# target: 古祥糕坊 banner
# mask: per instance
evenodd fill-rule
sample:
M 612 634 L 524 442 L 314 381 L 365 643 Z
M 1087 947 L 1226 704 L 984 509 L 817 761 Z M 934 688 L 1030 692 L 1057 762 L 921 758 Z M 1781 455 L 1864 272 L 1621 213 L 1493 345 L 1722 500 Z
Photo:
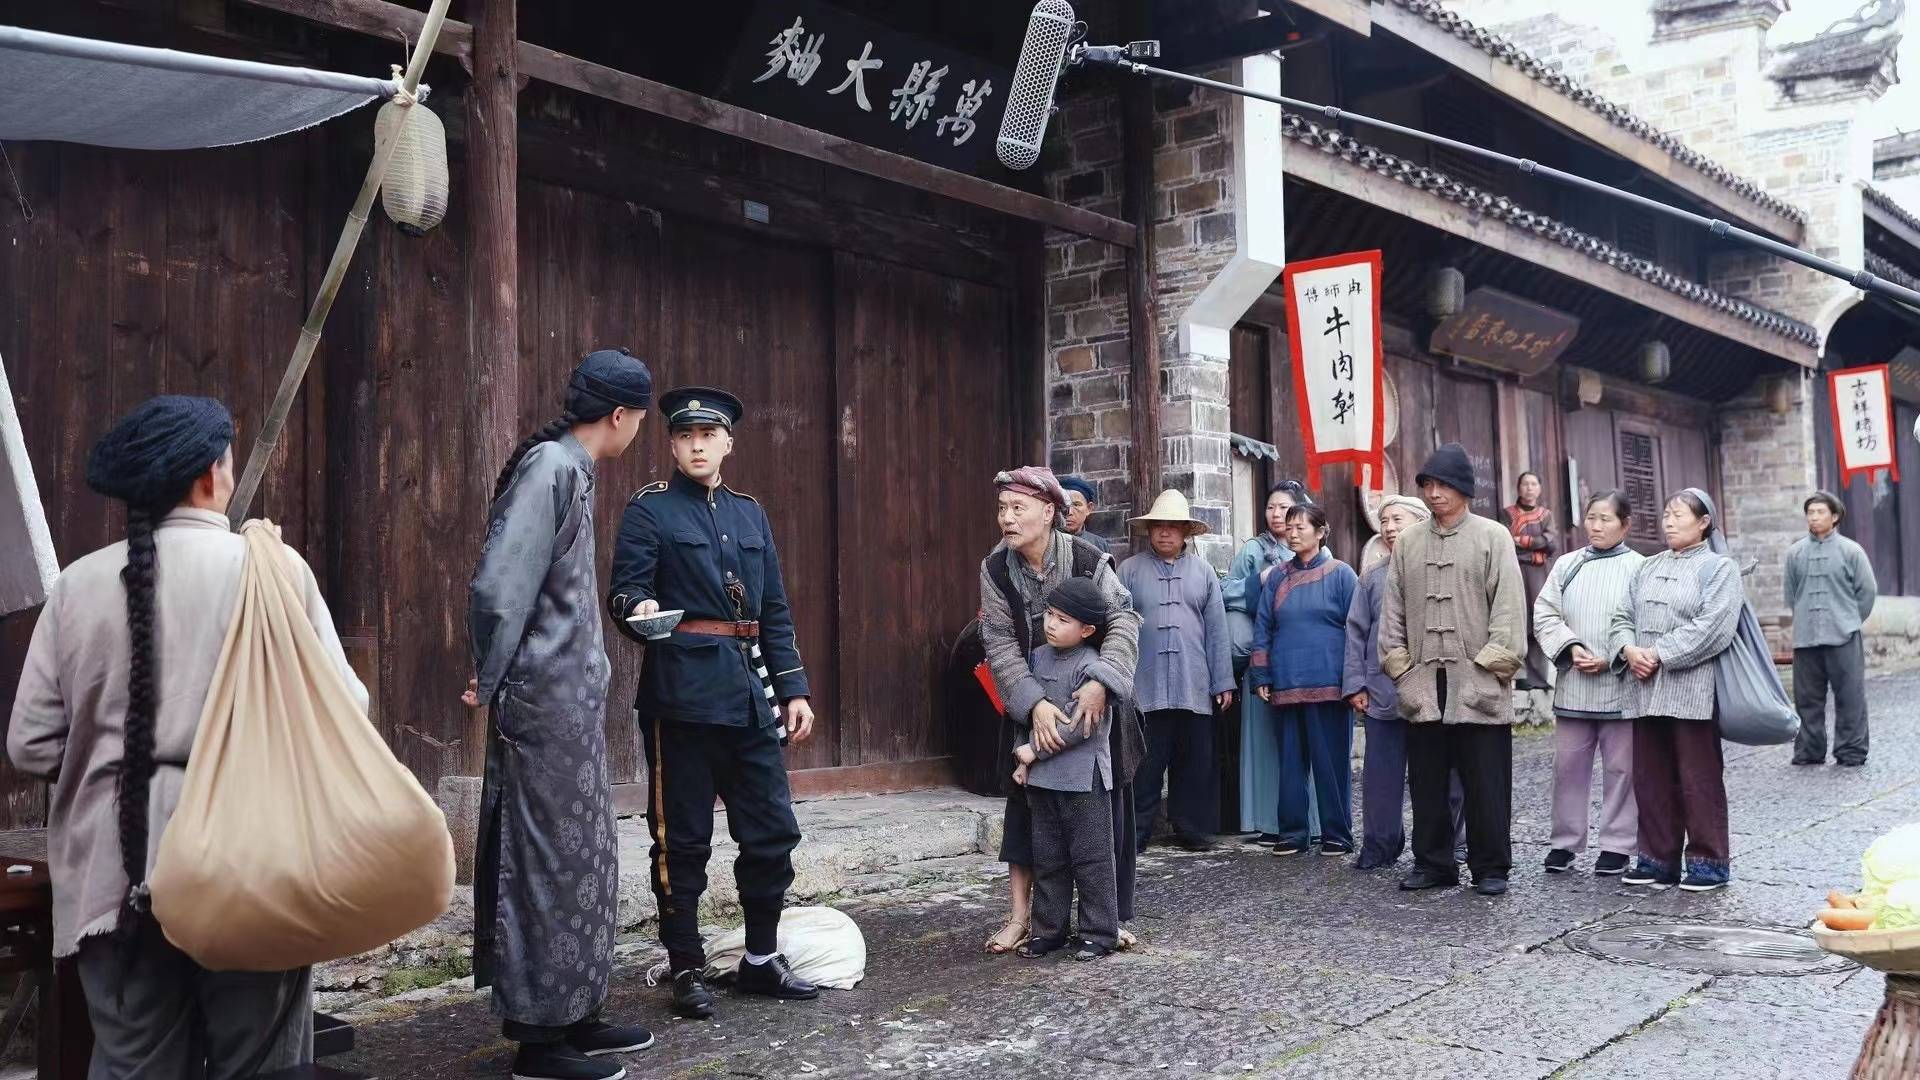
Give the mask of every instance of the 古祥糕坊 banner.
M 1832 371 L 1829 375 L 1829 393 L 1832 406 L 1835 439 L 1843 483 L 1850 484 L 1854 474 L 1865 473 L 1871 483 L 1875 472 L 1887 470 L 1892 481 L 1899 482 L 1888 366 L 1883 364 Z
M 1325 486 L 1320 472 L 1329 464 L 1344 463 L 1367 467 L 1374 488 L 1383 487 L 1382 349 L 1380 335 L 1381 251 L 1373 250 L 1291 263 L 1283 268 L 1282 283 L 1286 302 L 1290 350 L 1307 466 L 1315 472 L 1315 487 Z

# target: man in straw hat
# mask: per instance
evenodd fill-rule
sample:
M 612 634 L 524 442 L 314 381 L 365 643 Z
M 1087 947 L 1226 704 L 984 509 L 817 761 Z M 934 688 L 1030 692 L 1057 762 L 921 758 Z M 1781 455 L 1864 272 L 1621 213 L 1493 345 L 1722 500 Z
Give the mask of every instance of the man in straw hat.
M 1177 844 L 1190 850 L 1207 850 L 1217 829 L 1218 798 L 1212 740 L 1212 709 L 1230 707 L 1234 689 L 1230 637 L 1219 578 L 1210 564 L 1187 549 L 1190 538 L 1208 532 L 1208 525 L 1192 516 L 1187 498 L 1180 491 L 1164 490 L 1147 513 L 1132 519 L 1134 526 L 1145 529 L 1150 547 L 1123 562 L 1118 572 L 1141 616 L 1139 660 L 1133 685 L 1147 733 L 1147 754 L 1135 784 L 1137 845 L 1146 847 L 1169 773 L 1169 820 Z

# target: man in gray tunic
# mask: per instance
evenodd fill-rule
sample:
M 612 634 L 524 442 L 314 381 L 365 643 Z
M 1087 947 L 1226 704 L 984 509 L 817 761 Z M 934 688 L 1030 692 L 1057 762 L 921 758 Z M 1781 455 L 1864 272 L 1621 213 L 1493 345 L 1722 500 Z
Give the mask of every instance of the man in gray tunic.
M 1208 851 L 1218 824 L 1217 766 L 1212 739 L 1214 707 L 1229 708 L 1234 688 L 1230 637 L 1219 576 L 1203 558 L 1189 550 L 1188 540 L 1209 530 L 1206 524 L 1192 516 L 1186 496 L 1170 488 L 1160 494 L 1148 513 L 1132 520 L 1148 532 L 1149 549 L 1126 559 L 1117 571 L 1141 617 L 1139 659 L 1134 678 L 1137 705 L 1145 721 L 1147 755 L 1135 779 L 1136 845 L 1144 850 L 1152 834 L 1165 780 L 1168 819 L 1176 844 L 1190 851 Z
M 488 535 L 470 591 L 470 630 L 475 676 L 464 699 L 470 707 L 489 706 L 489 729 L 475 874 L 475 983 L 491 988 L 504 1035 L 521 1043 L 512 1071 L 519 1080 L 619 1080 L 625 1070 L 597 1057 L 647 1048 L 654 1037 L 642 1026 L 608 1024 L 598 1016 L 608 991 L 617 921 L 618 852 L 606 754 L 604 712 L 610 667 L 603 643 L 596 572 L 593 504 L 594 464 L 627 450 L 651 401 L 651 379 L 644 363 L 620 350 L 601 350 L 583 360 L 570 380 L 567 411 L 519 446 L 497 479 Z
M 1834 495 L 1820 490 L 1802 504 L 1810 533 L 1790 548 L 1785 567 L 1785 598 L 1793 613 L 1794 694 L 1801 721 L 1793 759 L 1794 765 L 1822 765 L 1827 753 L 1826 701 L 1831 686 L 1835 712 L 1833 758 L 1841 766 L 1864 766 L 1869 747 L 1862 626 L 1877 600 L 1877 581 L 1863 547 L 1838 531 L 1845 509 Z

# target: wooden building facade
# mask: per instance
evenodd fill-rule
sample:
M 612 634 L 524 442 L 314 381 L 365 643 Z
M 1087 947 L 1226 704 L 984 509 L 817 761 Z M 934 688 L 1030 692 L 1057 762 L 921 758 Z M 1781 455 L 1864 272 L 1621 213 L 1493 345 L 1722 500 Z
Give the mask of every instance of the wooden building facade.
M 319 574 L 352 661 L 374 695 L 373 721 L 431 792 L 440 777 L 479 773 L 485 724 L 457 702 L 469 668 L 465 600 L 493 478 L 514 443 L 558 411 L 568 371 L 588 350 L 623 345 L 650 363 L 658 389 L 695 382 L 733 389 L 749 406 L 726 482 L 761 499 L 773 521 L 821 722 L 813 741 L 789 751 L 796 792 L 897 789 L 935 784 L 949 775 L 935 692 L 950 643 L 977 610 L 977 562 L 993 544 L 991 473 L 1043 455 L 1041 236 L 1050 225 L 1131 244 L 1134 226 L 1021 191 L 1008 176 L 979 178 L 729 105 L 688 84 L 723 61 L 752 5 L 720 2 L 672 15 L 605 4 L 531 5 L 465 0 L 427 71 L 431 107 L 448 126 L 455 188 L 449 220 L 421 239 L 401 234 L 375 212 L 254 513 L 276 519 Z M 232 149 L 144 154 L 48 143 L 9 144 L 0 190 L 0 342 L 62 564 L 124 535 L 118 513 L 83 483 L 88 446 L 117 416 L 154 392 L 209 393 L 234 408 L 244 458 L 371 152 L 371 111 L 294 135 Z M 352 71 L 379 71 L 399 59 L 425 8 L 371 0 L 96 3 L 25 3 L 14 20 L 38 29 Z M 899 31 L 1011 65 L 1026 6 L 1001 2 L 965 18 L 856 2 L 845 6 L 904 22 Z M 598 474 L 601 580 L 628 494 L 672 469 L 664 427 L 652 416 L 642 442 Z M 637 806 L 645 773 L 629 709 L 641 651 L 608 629 L 615 688 L 607 723 L 621 801 Z M 7 708 L 34 617 L 29 611 L 0 622 L 0 710 Z M 40 824 L 42 788 L 0 766 L 6 826 Z

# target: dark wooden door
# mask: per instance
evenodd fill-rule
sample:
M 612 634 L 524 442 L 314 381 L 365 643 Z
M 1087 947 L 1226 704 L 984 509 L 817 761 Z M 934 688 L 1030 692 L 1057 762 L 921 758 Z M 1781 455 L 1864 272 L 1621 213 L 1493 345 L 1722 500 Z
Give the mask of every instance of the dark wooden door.
M 1499 487 L 1498 465 L 1500 452 L 1497 416 L 1497 387 L 1492 381 L 1436 370 L 1434 380 L 1434 419 L 1439 443 L 1458 442 L 1466 449 L 1473 466 L 1476 489 L 1472 504 L 1474 513 L 1496 519 L 1505 502 Z
M 834 259 L 837 372 L 839 589 L 842 707 L 837 732 L 841 762 L 847 765 L 913 761 L 943 755 L 947 744 L 933 699 L 953 641 L 979 608 L 979 562 L 998 540 L 989 478 L 1012 459 L 1019 442 L 1014 418 L 1010 299 L 1008 292 L 896 264 L 840 253 Z
M 833 511 L 835 418 L 831 260 L 821 249 L 782 243 L 741 231 L 669 216 L 665 225 L 668 274 L 663 331 L 654 370 L 659 389 L 690 384 L 718 386 L 740 396 L 747 408 L 723 476 L 729 487 L 759 500 L 770 520 L 820 723 L 811 741 L 788 751 L 790 769 L 838 765 L 836 746 L 843 713 L 838 678 L 836 528 Z M 663 480 L 673 472 L 665 424 L 655 423 L 645 448 L 652 475 Z
M 18 185 L 0 206 L 0 348 L 60 564 L 124 538 L 124 512 L 85 485 L 86 456 L 96 439 L 132 406 L 157 393 L 207 394 L 227 403 L 238 428 L 237 463 L 244 460 L 298 333 L 315 259 L 309 259 L 309 169 L 321 136 L 310 133 L 229 149 L 160 154 L 115 152 L 56 143 L 17 143 L 5 148 Z M 319 531 L 324 430 L 311 408 L 294 410 L 253 511 L 281 523 L 284 537 L 326 578 L 325 538 Z M 0 620 L 0 716 L 8 714 L 38 608 Z M 0 764 L 0 827 L 38 826 L 44 811 L 43 785 Z
M 661 335 L 665 270 L 660 218 L 635 203 L 542 183 L 522 181 L 518 207 L 522 430 L 531 431 L 555 416 L 563 406 L 569 375 L 582 356 L 599 348 L 625 347 L 648 362 L 656 381 L 656 395 L 668 385 Z M 634 491 L 666 472 L 663 444 L 651 430 L 660 427 L 657 416 L 647 418 L 650 431 L 619 458 L 598 464 L 595 506 L 598 575 L 602 585 L 609 581 L 612 555 L 624 509 Z M 613 782 L 628 782 L 644 773 L 631 706 L 642 652 L 608 625 L 605 635 L 613 672 L 605 718 Z

